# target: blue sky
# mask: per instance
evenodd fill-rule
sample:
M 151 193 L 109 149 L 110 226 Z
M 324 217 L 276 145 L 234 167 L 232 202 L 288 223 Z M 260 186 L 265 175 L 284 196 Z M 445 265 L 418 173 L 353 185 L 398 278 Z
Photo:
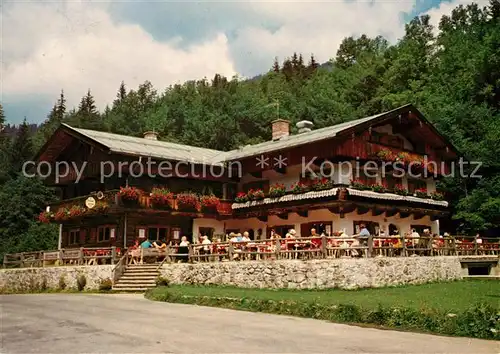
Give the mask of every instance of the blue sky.
M 371 36 L 382 35 L 394 42 L 404 34 L 404 22 L 419 14 L 430 13 L 435 24 L 443 14 L 447 14 L 458 4 L 471 3 L 466 0 L 443 1 L 433 0 L 391 1 L 373 1 L 341 0 L 326 2 L 248 2 L 241 1 L 165 2 L 76 2 L 67 0 L 56 2 L 5 2 L 3 9 L 3 34 L 2 99 L 8 123 L 19 123 L 25 116 L 30 123 L 43 121 L 63 88 L 70 107 L 78 104 L 79 99 L 90 87 L 101 110 L 112 101 L 121 80 L 132 88 L 149 79 L 159 91 L 171 84 L 221 73 L 228 76 L 251 77 L 269 70 L 275 56 L 282 58 L 299 51 L 308 57 L 313 52 L 318 60 L 324 62 L 334 56 L 343 37 L 365 33 Z

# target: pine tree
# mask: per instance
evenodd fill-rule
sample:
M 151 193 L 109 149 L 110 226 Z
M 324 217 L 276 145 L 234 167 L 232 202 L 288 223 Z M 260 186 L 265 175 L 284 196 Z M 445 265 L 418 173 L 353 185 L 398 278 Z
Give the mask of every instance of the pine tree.
M 274 72 L 279 73 L 280 71 L 280 66 L 278 60 L 278 59 L 279 58 L 275 57 L 272 69 Z
M 60 97 L 58 101 L 57 102 L 56 113 L 55 118 L 58 124 L 63 120 L 66 113 L 66 100 L 64 96 L 64 92 L 65 91 L 61 90 Z
M 95 101 L 89 89 L 86 95 L 82 97 L 77 111 L 78 123 L 79 126 L 90 129 L 101 129 L 102 123 L 99 113 L 96 108 Z
M 2 132 L 5 124 L 5 116 L 2 104 L 0 102 L 0 132 Z
M 119 88 L 117 95 L 117 102 L 121 102 L 126 99 L 127 93 L 126 87 L 124 81 L 122 81 Z
M 10 150 L 10 171 L 13 176 L 16 175 L 22 171 L 23 164 L 33 158 L 34 152 L 30 131 L 29 125 L 27 123 L 25 118 L 23 122 L 20 126 L 17 134 Z

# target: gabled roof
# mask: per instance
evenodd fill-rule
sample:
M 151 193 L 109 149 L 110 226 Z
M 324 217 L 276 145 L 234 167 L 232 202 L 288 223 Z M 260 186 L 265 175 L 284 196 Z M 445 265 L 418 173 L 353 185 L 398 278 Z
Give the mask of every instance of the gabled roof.
M 227 154 L 221 151 L 156 140 L 152 140 L 138 137 L 134 137 L 98 131 L 76 128 L 63 124 L 64 127 L 76 133 L 94 141 L 107 148 L 112 152 L 119 154 L 142 156 L 180 161 L 189 161 L 195 163 L 211 164 L 215 161 L 217 156 Z
M 456 152 L 454 148 L 425 118 L 418 110 L 411 105 L 406 105 L 390 111 L 371 116 L 342 123 L 332 126 L 292 135 L 280 139 L 247 146 L 227 152 L 156 140 L 127 136 L 104 132 L 85 129 L 75 128 L 63 123 L 61 128 L 74 135 L 83 139 L 90 140 L 111 152 L 121 154 L 189 162 L 210 165 L 259 155 L 329 139 L 349 131 L 365 129 L 373 124 L 381 123 L 395 117 L 404 112 L 413 111 L 425 123 L 449 146 Z M 46 149 L 50 141 L 42 149 Z

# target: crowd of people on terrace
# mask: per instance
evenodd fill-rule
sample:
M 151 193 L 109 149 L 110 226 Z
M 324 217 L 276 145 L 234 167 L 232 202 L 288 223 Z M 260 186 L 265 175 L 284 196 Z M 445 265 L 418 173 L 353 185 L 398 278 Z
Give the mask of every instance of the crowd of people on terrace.
M 181 237 L 180 242 L 161 240 L 150 241 L 148 238 L 141 242 L 137 239 L 130 251 L 133 261 L 137 261 L 141 254 L 141 249 L 151 249 L 156 256 L 163 257 L 169 256 L 180 262 L 188 262 L 191 257 L 199 261 L 206 261 L 210 259 L 217 259 L 221 260 L 226 256 L 231 257 L 231 260 L 254 259 L 260 259 L 264 255 L 272 255 L 278 252 L 288 253 L 291 258 L 301 258 L 305 255 L 308 257 L 316 252 L 325 252 L 334 257 L 344 256 L 355 257 L 364 257 L 370 246 L 377 251 L 376 255 L 386 255 L 393 256 L 402 255 L 403 247 L 414 255 L 431 255 L 434 250 L 437 255 L 439 249 L 453 248 L 447 232 L 442 235 L 432 234 L 429 229 L 424 229 L 421 236 L 416 230 L 412 229 L 405 233 L 403 239 L 399 234 L 398 230 L 393 231 L 393 235 L 385 235 L 385 231 L 379 231 L 378 235 L 373 235 L 364 224 L 360 224 L 359 233 L 349 236 L 344 230 L 336 232 L 331 235 L 323 233 L 319 234 L 313 227 L 307 237 L 297 237 L 297 232 L 293 228 L 288 230 L 284 237 L 279 235 L 273 228 L 270 233 L 270 238 L 266 240 L 252 240 L 248 231 L 241 233 L 232 232 L 227 235 L 224 243 L 220 237 L 215 237 L 211 240 L 206 234 L 202 236 L 191 245 L 186 236 Z M 483 245 L 483 240 L 477 234 L 474 241 L 475 245 Z M 463 243 L 459 240 L 452 240 L 457 244 Z

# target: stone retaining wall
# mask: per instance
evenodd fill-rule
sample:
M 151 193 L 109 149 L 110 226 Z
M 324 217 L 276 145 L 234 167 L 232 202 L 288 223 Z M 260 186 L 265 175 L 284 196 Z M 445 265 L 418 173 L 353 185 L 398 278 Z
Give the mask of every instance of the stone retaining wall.
M 60 278 L 64 276 L 64 281 L 66 285 L 66 289 L 77 289 L 77 276 L 84 275 L 86 279 L 86 283 L 85 290 L 98 290 L 101 280 L 112 279 L 112 270 L 114 266 L 110 265 L 101 265 L 99 266 L 69 266 L 37 268 L 3 269 L 0 272 L 0 292 L 25 292 L 41 290 L 43 282 L 47 289 L 58 289 Z
M 161 271 L 162 275 L 170 280 L 174 284 L 212 284 L 259 288 L 336 288 L 349 289 L 390 286 L 462 279 L 461 265 L 458 257 L 411 257 L 389 258 L 341 259 L 303 261 L 293 260 L 232 262 L 185 264 L 164 264 Z

